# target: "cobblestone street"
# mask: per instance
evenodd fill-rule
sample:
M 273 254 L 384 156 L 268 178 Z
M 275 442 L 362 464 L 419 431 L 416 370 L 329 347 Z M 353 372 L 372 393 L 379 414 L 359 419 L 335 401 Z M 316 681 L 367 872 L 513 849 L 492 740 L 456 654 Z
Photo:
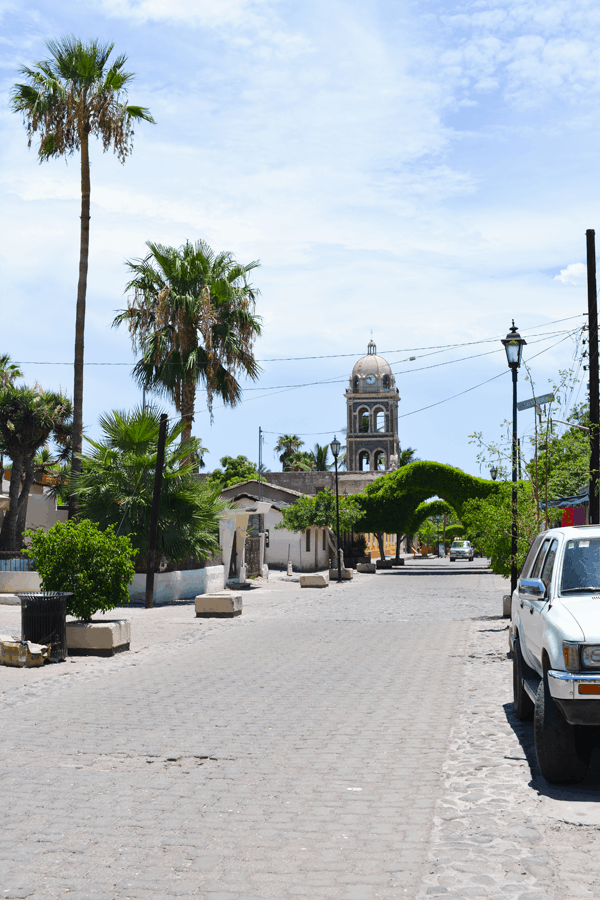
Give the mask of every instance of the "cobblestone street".
M 337 900 L 444 897 L 513 897 L 521 900 L 596 897 L 600 894 L 598 854 L 593 855 L 600 823 L 596 770 L 581 788 L 550 791 L 535 769 L 530 727 L 513 721 L 506 621 L 500 617 L 506 581 L 490 574 L 482 563 L 412 560 L 402 569 L 361 576 L 325 590 L 303 590 L 280 574 L 244 593 L 244 614 L 235 620 L 195 620 L 192 603 L 113 612 L 132 618 L 132 651 L 110 659 L 79 658 L 38 670 L 0 669 L 3 828 L 0 838 L 0 897 L 40 900 L 115 900 L 176 897 L 200 900 L 285 900 L 304 897 Z M 19 634 L 20 608 L 0 605 L 0 632 Z

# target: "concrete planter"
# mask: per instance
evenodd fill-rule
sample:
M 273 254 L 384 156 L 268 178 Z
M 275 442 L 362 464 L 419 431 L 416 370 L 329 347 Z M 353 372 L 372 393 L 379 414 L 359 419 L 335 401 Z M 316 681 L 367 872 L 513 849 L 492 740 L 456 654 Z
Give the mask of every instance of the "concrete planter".
M 130 621 L 125 619 L 114 619 L 116 620 L 93 621 L 88 623 L 81 621 L 66 622 L 68 654 L 72 656 L 80 655 L 108 657 L 130 649 L 131 633 Z
M 166 603 L 179 600 L 193 599 L 198 595 L 223 591 L 225 584 L 225 571 L 224 566 L 214 566 L 206 568 L 155 574 L 155 580 L 154 597 L 155 603 Z M 136 574 L 129 588 L 130 600 L 143 601 L 145 597 L 146 574 Z
M 195 609 L 196 617 L 234 617 L 242 614 L 243 603 L 241 593 L 237 593 L 230 591 L 223 591 L 219 593 L 202 594 L 195 598 Z
M 367 573 L 372 574 L 376 573 L 376 565 L 373 563 L 358 563 L 357 566 L 357 572 L 362 573 Z

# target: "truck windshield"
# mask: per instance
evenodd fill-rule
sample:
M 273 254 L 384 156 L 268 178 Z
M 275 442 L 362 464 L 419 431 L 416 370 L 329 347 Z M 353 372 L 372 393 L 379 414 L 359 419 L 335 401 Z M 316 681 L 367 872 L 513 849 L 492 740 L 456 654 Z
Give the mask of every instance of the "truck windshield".
M 458 549 L 467 548 L 470 546 L 468 541 L 464 541 L 453 542 L 452 546 L 454 549 Z
M 600 590 L 600 538 L 574 539 L 567 541 L 564 552 L 564 557 L 561 581 L 561 593 L 573 593 Z

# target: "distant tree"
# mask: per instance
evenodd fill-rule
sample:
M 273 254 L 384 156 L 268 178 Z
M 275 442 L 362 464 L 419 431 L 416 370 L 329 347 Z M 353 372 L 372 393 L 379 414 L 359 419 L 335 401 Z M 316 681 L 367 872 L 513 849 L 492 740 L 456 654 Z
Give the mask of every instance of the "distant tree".
M 291 453 L 288 457 L 283 471 L 311 471 L 315 469 L 315 463 L 313 455 L 311 452 L 296 450 Z
M 207 477 L 207 481 L 218 483 L 224 488 L 246 481 L 256 479 L 258 476 L 257 466 L 244 455 L 240 455 L 235 458 L 231 456 L 225 456 L 220 459 L 221 469 L 217 468 Z
M 28 498 L 35 476 L 35 456 L 47 443 L 51 435 L 62 444 L 69 439 L 72 425 L 72 404 L 63 394 L 43 391 L 40 387 L 11 386 L 0 393 L 0 450 L 11 458 L 12 464 L 9 492 L 10 506 L 5 514 L 0 535 L 0 549 L 16 551 L 21 549 L 26 520 Z
M 333 491 L 327 489 L 313 496 L 303 495 L 292 505 L 282 510 L 282 521 L 275 528 L 280 529 L 286 529 L 296 532 L 306 531 L 310 527 L 328 528 L 331 532 L 336 530 L 336 498 Z M 339 496 L 340 531 L 350 531 L 362 513 L 353 496 Z
M 299 450 L 304 444 L 304 443 L 299 436 L 291 434 L 285 434 L 280 436 L 274 448 L 274 452 L 279 455 L 279 459 L 282 464 L 283 471 L 286 471 L 288 459 L 294 451 Z
M 315 471 L 326 471 L 332 468 L 332 464 L 328 463 L 329 451 L 330 449 L 328 444 L 322 445 L 315 443 L 314 449 L 311 453 L 314 463 L 313 467 Z
M 8 354 L 0 354 L 0 392 L 6 388 L 13 385 L 16 380 L 23 377 L 22 373 L 18 366 L 11 362 L 11 358 Z M 1 483 L 4 477 L 4 456 L 0 448 L 0 490 L 1 488 Z
M 15 85 L 12 92 L 12 111 L 23 114 L 30 146 L 36 133 L 41 137 L 38 153 L 40 162 L 80 151 L 81 181 L 80 252 L 76 315 L 74 367 L 73 444 L 72 471 L 74 475 L 79 472 L 83 433 L 83 390 L 84 334 L 89 249 L 90 183 L 89 136 L 101 137 L 104 151 L 112 148 L 122 164 L 132 151 L 133 123 L 137 121 L 155 122 L 146 108 L 126 103 L 128 85 L 134 77 L 134 73 L 124 71 L 127 56 L 120 55 L 108 63 L 115 44 L 102 44 L 95 40 L 85 43 L 72 36 L 65 36 L 57 40 L 46 41 L 51 58 L 33 64 L 32 68 L 21 66 L 19 71 L 26 81 Z

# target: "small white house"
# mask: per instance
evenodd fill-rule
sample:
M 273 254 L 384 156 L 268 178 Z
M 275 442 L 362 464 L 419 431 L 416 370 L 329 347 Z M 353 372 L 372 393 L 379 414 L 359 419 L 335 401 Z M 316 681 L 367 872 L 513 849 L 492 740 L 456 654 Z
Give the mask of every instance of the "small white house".
M 223 490 L 221 496 L 230 501 L 233 505 L 251 516 L 256 513 L 257 504 L 269 503 L 269 508 L 261 513 L 265 537 L 264 559 L 269 568 L 278 569 L 286 569 L 288 558 L 292 563 L 294 570 L 300 572 L 313 572 L 328 569 L 330 555 L 334 552 L 330 530 L 326 528 L 311 528 L 301 533 L 275 528 L 282 520 L 282 509 L 295 503 L 302 493 L 264 482 L 259 485 L 258 481 L 252 480 L 234 485 Z

